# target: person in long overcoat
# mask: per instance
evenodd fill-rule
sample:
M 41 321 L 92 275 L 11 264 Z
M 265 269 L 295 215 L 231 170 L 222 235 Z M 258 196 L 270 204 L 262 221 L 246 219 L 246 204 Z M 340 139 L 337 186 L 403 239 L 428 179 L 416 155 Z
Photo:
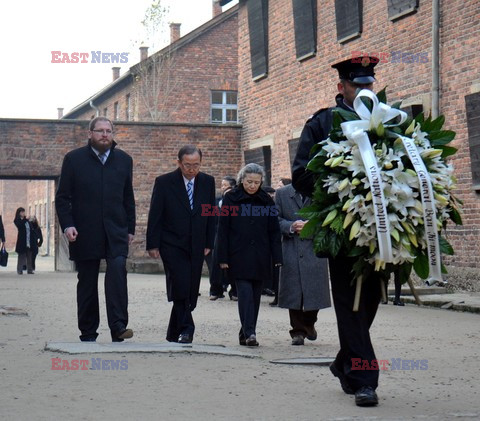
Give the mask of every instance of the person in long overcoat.
M 97 330 L 99 324 L 98 279 L 101 258 L 106 260 L 105 289 L 108 324 L 113 342 L 120 342 L 133 336 L 133 330 L 127 329 L 128 321 L 128 299 L 126 261 L 130 244 L 133 240 L 135 229 L 135 203 L 132 183 L 133 173 L 133 160 L 127 153 L 117 148 L 113 139 L 114 131 L 112 122 L 104 117 L 96 117 L 90 122 L 88 134 L 89 138 L 87 145 L 74 150 L 65 155 L 55 202 L 57 213 L 61 227 L 69 242 L 70 259 L 75 262 L 78 273 L 77 296 L 78 326 L 81 332 L 80 341 L 95 341 L 98 335 Z
M 14 221 L 14 223 L 18 231 L 15 250 L 18 254 L 17 267 L 17 272 L 19 275 L 23 274 L 23 269 L 26 265 L 28 274 L 33 274 L 32 263 L 32 256 L 30 239 L 31 237 L 31 225 L 25 214 L 25 209 L 21 207 L 16 210 Z
M 314 325 L 317 320 L 318 310 L 331 306 L 328 277 L 328 261 L 324 258 L 319 258 L 314 254 L 312 241 L 300 238 L 300 232 L 306 222 L 297 213 L 302 207 L 310 204 L 310 199 L 305 197 L 305 203 L 302 197 L 291 184 L 277 190 L 275 200 L 279 213 L 279 222 L 282 235 L 283 265 L 280 270 L 280 276 L 278 306 L 289 309 L 289 313 L 291 328 L 290 333 L 293 345 L 304 345 L 304 339 L 314 340 L 318 337 Z
M 5 232 L 2 217 L 2 215 L 0 215 L 0 242 L 2 243 L 2 247 L 4 245 L 5 241 Z
M 173 302 L 166 338 L 169 342 L 189 343 L 193 341 L 195 326 L 192 313 L 197 304 L 202 268 L 205 255 L 211 252 L 214 246 L 215 220 L 213 213 L 209 212 L 215 204 L 215 181 L 213 177 L 200 171 L 202 156 L 201 150 L 193 145 L 186 145 L 178 151 L 177 169 L 156 178 L 151 199 L 147 228 L 146 247 L 150 257 L 162 259 L 166 276 L 168 302 Z
M 31 247 L 30 245 L 32 255 L 31 260 L 32 270 L 35 271 L 36 267 L 36 258 L 38 254 L 39 249 L 43 243 L 43 237 L 41 228 L 35 215 L 30 218 L 31 234 L 30 241 Z
M 239 338 L 240 345 L 257 346 L 256 329 L 263 282 L 271 278 L 272 263 L 277 266 L 281 266 L 282 262 L 281 237 L 278 219 L 278 212 L 272 198 L 260 188 L 264 178 L 264 172 L 262 167 L 252 162 L 241 169 L 237 178 L 238 187 L 226 193 L 222 205 L 218 230 L 218 261 L 221 268 L 228 269 L 230 277 L 235 280 L 237 288 L 238 304 L 241 326 Z

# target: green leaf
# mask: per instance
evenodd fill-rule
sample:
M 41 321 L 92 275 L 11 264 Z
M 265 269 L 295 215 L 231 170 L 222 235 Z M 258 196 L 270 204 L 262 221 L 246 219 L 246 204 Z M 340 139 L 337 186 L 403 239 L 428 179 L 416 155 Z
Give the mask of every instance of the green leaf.
M 439 239 L 440 251 L 441 253 L 449 255 L 453 255 L 454 254 L 454 250 L 453 248 L 450 244 L 443 236 L 439 235 Z
M 391 107 L 396 109 L 400 109 L 402 102 L 403 101 L 398 101 L 394 103 L 391 106 Z
M 422 111 L 420 114 L 419 114 L 415 117 L 415 121 L 421 125 L 422 127 L 422 123 L 423 125 L 425 119 L 424 114 Z
M 317 229 L 317 227 L 320 222 L 320 218 L 315 217 L 311 219 L 310 219 L 304 226 L 300 233 L 300 238 L 309 239 L 313 238 L 314 234 Z
M 385 103 L 383 104 L 387 104 L 386 90 L 386 86 L 376 94 L 379 101 Z
M 416 256 L 416 257 L 413 264 L 413 267 L 417 275 L 422 279 L 427 279 L 429 274 L 429 267 L 428 258 L 425 254 L 421 253 Z
M 345 110 L 346 109 L 340 108 L 336 108 L 333 110 L 340 114 L 344 121 L 350 121 L 359 120 L 359 118 L 357 114 L 353 112 Z
M 453 155 L 457 152 L 458 149 L 453 147 L 449 146 L 438 145 L 438 149 L 442 149 L 443 151 L 441 157 L 445 159 L 447 157 Z
M 330 228 L 337 233 L 341 233 L 344 232 L 343 225 L 343 221 L 344 217 L 342 213 L 338 214 L 340 215 L 337 215 L 330 225 Z
M 460 214 L 458 210 L 454 207 L 452 207 L 450 213 L 450 217 L 455 224 L 459 225 L 463 225 L 462 219 Z
M 339 113 L 337 112 L 333 112 L 333 118 L 332 125 L 333 129 L 340 129 L 341 126 L 339 125 L 342 123 L 342 119 Z
M 322 157 L 318 156 L 313 158 L 307 163 L 306 169 L 316 173 L 320 171 L 324 166 L 325 161 L 326 161 L 325 157 Z
M 311 220 L 315 218 L 321 219 L 323 211 L 322 211 L 315 205 L 311 205 L 303 208 L 298 211 L 298 215 L 302 217 L 304 219 Z
M 441 263 L 441 273 L 444 274 L 448 274 L 448 270 L 447 269 L 443 263 Z
M 363 255 L 365 255 L 368 253 L 368 249 L 364 247 L 361 247 L 355 246 L 348 252 L 347 256 L 351 257 L 355 257 Z
M 314 248 L 315 253 L 326 253 L 330 254 L 329 245 L 329 241 L 328 232 L 330 232 L 326 229 L 322 229 L 317 232 L 317 233 L 314 238 L 313 242 Z
M 433 146 L 440 145 L 445 145 L 449 143 L 454 139 L 456 134 L 454 131 L 445 130 L 443 131 L 432 131 L 428 134 L 428 138 Z
M 445 117 L 442 115 L 441 115 L 435 119 L 436 120 L 431 121 L 430 130 L 433 131 L 440 131 L 443 126 L 445 121 Z
M 332 256 L 336 256 L 339 252 L 341 248 L 343 242 L 343 238 L 341 235 L 330 232 L 330 252 Z

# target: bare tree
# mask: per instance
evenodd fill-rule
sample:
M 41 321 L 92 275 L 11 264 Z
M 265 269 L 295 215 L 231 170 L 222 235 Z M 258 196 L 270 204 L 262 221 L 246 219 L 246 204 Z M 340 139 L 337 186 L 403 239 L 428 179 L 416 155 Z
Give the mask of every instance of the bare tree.
M 136 99 L 136 119 L 140 121 L 153 121 L 164 122 L 169 120 L 172 114 L 178 107 L 177 102 L 172 97 L 175 90 L 178 84 L 175 71 L 175 64 L 174 53 L 170 45 L 155 53 L 135 66 L 130 69 L 134 77 L 134 91 Z M 147 10 L 142 24 L 145 29 L 147 41 L 155 48 L 165 30 L 168 8 L 162 5 L 161 0 L 155 0 Z

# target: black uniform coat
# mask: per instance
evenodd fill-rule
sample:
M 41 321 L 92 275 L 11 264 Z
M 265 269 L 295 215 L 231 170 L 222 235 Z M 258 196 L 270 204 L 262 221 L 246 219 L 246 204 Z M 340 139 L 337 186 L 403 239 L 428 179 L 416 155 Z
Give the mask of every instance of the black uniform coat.
M 193 208 L 191 210 L 181 169 L 156 177 L 151 200 L 147 229 L 147 250 L 158 248 L 165 268 L 167 285 L 167 295 L 169 301 L 190 299 L 191 310 L 196 306 L 201 276 L 205 248 L 214 249 L 215 221 L 214 216 L 202 215 L 202 204 L 210 206 L 210 210 L 215 204 L 215 182 L 213 177 L 201 172 L 196 175 L 194 183 Z
M 31 225 L 27 218 L 22 219 L 19 217 L 14 220 L 14 224 L 15 224 L 18 230 L 16 245 L 15 251 L 20 254 L 23 254 L 27 252 L 27 243 L 26 224 L 28 223 L 30 226 L 30 237 L 32 234 L 31 229 Z
M 234 279 L 256 280 L 263 281 L 271 279 L 272 262 L 277 265 L 282 263 L 281 237 L 278 219 L 278 211 L 271 197 L 260 188 L 254 195 L 247 194 L 241 185 L 225 194 L 222 207 L 218 230 L 218 263 L 228 263 L 229 278 Z
M 70 253 L 70 259 L 76 261 L 106 258 L 108 244 L 109 257 L 128 256 L 128 234 L 135 234 L 135 203 L 132 182 L 133 161 L 131 157 L 123 151 L 115 148 L 116 144 L 114 141 L 108 158 L 103 165 L 89 144 L 67 153 L 64 159 L 55 204 L 60 224 L 63 231 L 69 227 L 75 227 L 78 233 L 76 241 L 69 243 Z
M 313 173 L 305 169 L 311 157 L 309 153 L 315 144 L 327 138 L 332 127 L 333 116 L 332 112 L 333 108 L 327 108 L 318 111 L 308 120 L 303 129 L 295 158 L 292 167 L 292 183 L 296 191 L 303 195 L 311 197 L 313 193 L 314 185 Z M 351 111 L 343 102 L 343 96 L 337 94 L 336 101 L 338 107 Z

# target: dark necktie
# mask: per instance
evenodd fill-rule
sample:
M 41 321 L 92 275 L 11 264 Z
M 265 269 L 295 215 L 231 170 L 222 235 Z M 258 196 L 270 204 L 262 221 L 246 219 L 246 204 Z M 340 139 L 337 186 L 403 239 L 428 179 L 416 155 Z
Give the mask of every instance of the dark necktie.
M 193 208 L 193 183 L 190 179 L 187 184 L 187 194 L 189 199 L 190 207 L 192 210 Z

